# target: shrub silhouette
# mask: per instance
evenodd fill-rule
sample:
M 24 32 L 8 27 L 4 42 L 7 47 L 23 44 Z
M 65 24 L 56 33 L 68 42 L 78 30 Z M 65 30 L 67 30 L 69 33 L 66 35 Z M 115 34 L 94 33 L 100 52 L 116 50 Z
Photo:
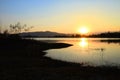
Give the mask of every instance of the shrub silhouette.
M 8 31 L 6 28 L 5 32 L 4 30 L 2 34 L 1 31 L 1 27 L 0 30 L 0 39 L 15 39 L 13 40 L 17 39 L 21 39 L 21 36 L 19 35 L 21 32 L 25 32 L 30 30 L 30 29 L 34 27 L 27 27 L 27 25 L 25 24 L 23 25 L 22 26 L 20 22 L 17 23 L 13 25 L 14 24 L 10 24 L 9 29 Z

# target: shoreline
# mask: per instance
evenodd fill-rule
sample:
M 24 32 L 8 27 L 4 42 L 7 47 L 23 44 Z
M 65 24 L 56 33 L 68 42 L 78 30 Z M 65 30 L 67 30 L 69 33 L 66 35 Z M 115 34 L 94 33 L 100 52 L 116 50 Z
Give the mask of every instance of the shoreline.
M 48 43 L 32 40 L 26 40 L 22 39 L 24 40 L 7 40 L 1 41 L 0 39 L 0 66 L 1 64 L 0 69 L 1 70 L 0 74 L 4 76 L 2 77 L 0 77 L 1 80 L 9 79 L 16 80 L 24 80 L 22 79 L 29 80 L 57 80 L 55 79 L 62 80 L 81 80 L 79 79 L 88 80 L 97 80 L 101 79 L 110 80 L 116 80 L 120 79 L 119 74 L 120 76 L 120 69 L 116 67 L 103 66 L 99 67 L 85 66 L 81 66 L 83 65 L 81 62 L 81 64 L 65 62 L 57 60 L 54 60 L 50 58 L 42 56 L 46 54 L 45 50 L 52 49 L 56 49 L 68 47 L 73 45 L 69 44 L 63 43 Z

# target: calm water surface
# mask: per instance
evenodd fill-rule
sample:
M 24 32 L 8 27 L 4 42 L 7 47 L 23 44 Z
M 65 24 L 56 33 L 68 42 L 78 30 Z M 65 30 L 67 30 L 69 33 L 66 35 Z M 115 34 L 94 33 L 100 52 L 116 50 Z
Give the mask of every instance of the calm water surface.
M 97 38 L 37 38 L 37 40 L 43 40 L 49 42 L 59 42 L 73 44 L 73 46 L 65 48 L 57 49 L 53 49 L 45 51 L 48 53 L 44 56 L 49 57 L 53 59 L 69 62 L 80 63 L 84 63 L 86 65 L 99 66 L 103 65 L 112 66 L 120 66 L 120 42 L 115 42 L 111 41 L 111 42 L 106 41 L 106 40 L 110 39 L 104 38 L 105 39 Z M 114 40 L 118 40 L 116 39 L 111 39 Z M 105 41 L 101 41 L 101 40 L 105 40 Z

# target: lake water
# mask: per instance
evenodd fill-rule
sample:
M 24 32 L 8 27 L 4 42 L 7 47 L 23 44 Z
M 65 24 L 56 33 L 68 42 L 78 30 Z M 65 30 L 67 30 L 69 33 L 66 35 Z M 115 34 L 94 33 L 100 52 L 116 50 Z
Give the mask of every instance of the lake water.
M 105 65 L 106 66 L 120 66 L 120 42 L 116 41 L 120 38 L 116 39 L 112 38 L 111 39 L 107 38 L 37 38 L 37 40 L 41 40 L 49 42 L 56 42 L 72 44 L 74 45 L 66 48 L 56 49 L 47 50 L 46 52 L 48 53 L 44 56 L 54 59 L 68 62 L 79 63 L 83 63 L 84 65 L 101 66 Z M 108 41 L 109 40 L 111 41 Z

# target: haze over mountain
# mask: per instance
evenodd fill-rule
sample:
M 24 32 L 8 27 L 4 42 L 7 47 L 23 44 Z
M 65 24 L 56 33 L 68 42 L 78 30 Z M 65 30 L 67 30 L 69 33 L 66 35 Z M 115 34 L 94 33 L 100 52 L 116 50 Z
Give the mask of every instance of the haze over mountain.
M 53 37 L 59 35 L 66 35 L 62 33 L 53 32 L 49 31 L 40 31 L 38 32 L 25 32 L 20 34 L 21 36 L 25 37 L 29 36 L 27 37 Z

